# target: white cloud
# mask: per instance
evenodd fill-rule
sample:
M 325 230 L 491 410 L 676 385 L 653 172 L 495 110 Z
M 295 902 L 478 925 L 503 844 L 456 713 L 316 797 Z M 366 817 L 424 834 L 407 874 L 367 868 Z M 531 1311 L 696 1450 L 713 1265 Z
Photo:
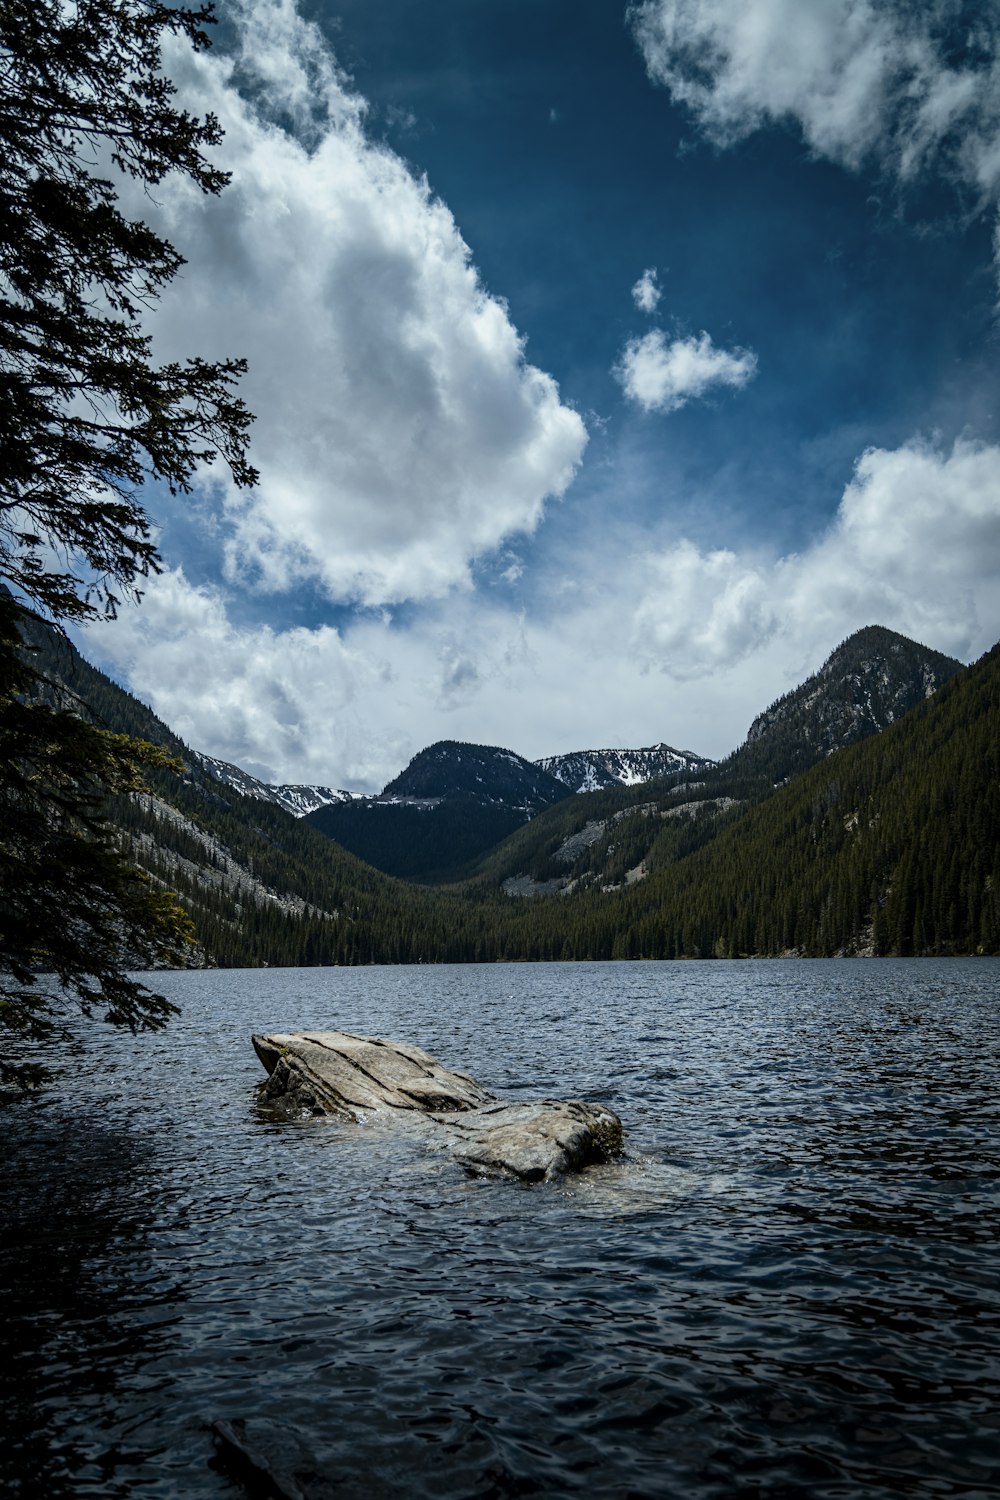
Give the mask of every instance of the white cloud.
M 737 664 L 766 643 L 779 627 L 779 617 L 769 587 L 768 570 L 723 549 L 704 553 L 684 538 L 668 550 L 646 558 L 644 591 L 633 613 L 633 643 L 638 654 L 676 680 L 685 681 Z
M 904 182 L 931 164 L 987 198 L 995 195 L 1000 181 L 1000 16 L 994 6 L 982 6 L 964 35 L 966 62 L 952 66 L 944 58 L 939 37 L 955 19 L 955 6 L 942 0 L 916 5 L 877 3 L 873 0 L 639 0 L 628 11 L 651 78 L 692 110 L 701 128 L 719 144 L 729 145 L 769 122 L 796 121 L 812 151 L 853 168 L 872 157 Z
M 638 403 L 646 411 L 672 412 L 717 386 L 742 387 L 756 374 L 757 356 L 744 348 L 731 351 L 716 348 L 707 333 L 667 343 L 662 330 L 654 330 L 643 336 L 629 341 L 614 372 L 629 399 Z
M 829 534 L 790 569 L 788 592 L 793 621 L 811 618 L 819 629 L 831 618 L 883 619 L 905 632 L 964 658 L 980 653 L 1000 637 L 1000 447 L 961 439 L 947 453 L 918 439 L 896 450 L 870 449 L 860 458 Z
M 689 541 L 617 547 L 613 537 L 566 560 L 566 586 L 547 612 L 526 616 L 493 594 L 488 601 L 468 595 L 422 609 L 404 632 L 385 621 L 360 620 L 344 631 L 236 626 L 221 592 L 194 588 L 178 570 L 152 580 L 142 606 L 83 631 L 84 649 L 129 682 L 194 747 L 233 761 L 266 779 L 310 781 L 377 791 L 424 745 L 446 737 L 508 746 L 531 757 L 606 744 L 637 745 L 660 740 L 718 756 L 736 747 L 757 711 L 818 667 L 838 642 L 864 624 L 880 623 L 968 661 L 1000 639 L 1000 448 L 959 441 L 949 452 L 916 441 L 894 451 L 872 449 L 861 457 L 829 532 L 805 552 L 782 557 L 700 549 Z
M 741 558 L 729 551 L 702 552 L 687 542 L 645 560 L 645 580 L 633 618 L 633 648 L 651 664 L 682 681 L 740 664 L 774 644 L 787 661 L 792 682 L 808 660 L 814 667 L 839 640 L 864 624 L 879 623 L 966 660 L 981 653 L 1000 637 L 1000 448 L 961 440 L 947 454 L 919 440 L 892 451 L 871 449 L 860 458 L 828 534 L 803 553 L 775 559 Z
M 401 743 L 383 740 L 360 707 L 366 697 L 392 693 L 392 667 L 382 655 L 352 649 L 333 627 L 274 629 L 265 624 L 238 628 L 229 617 L 226 599 L 218 590 L 193 586 L 179 567 L 150 579 L 140 608 L 124 608 L 114 623 L 96 622 L 82 631 L 84 653 L 110 664 L 192 748 L 218 754 L 264 779 L 324 782 L 334 774 L 338 785 L 368 787 L 373 765 L 395 762 Z
M 642 311 L 651 315 L 656 309 L 661 299 L 662 292 L 657 283 L 657 272 L 655 268 L 647 268 L 632 288 L 632 296 L 636 306 Z
M 558 719 L 560 705 L 577 699 L 570 661 L 553 639 L 547 639 L 543 672 L 521 615 L 503 605 L 481 605 L 467 595 L 438 610 L 429 606 L 405 632 L 386 620 L 358 619 L 344 635 L 330 627 L 281 629 L 234 623 L 227 594 L 218 588 L 195 587 L 179 568 L 151 578 L 141 608 L 124 608 L 114 622 L 100 621 L 79 629 L 83 652 L 129 683 L 190 746 L 234 762 L 265 780 L 322 783 L 368 792 L 380 790 L 420 748 L 441 736 L 503 743 L 537 734 L 546 745 L 545 726 Z
M 332 597 L 376 604 L 431 597 L 467 582 L 470 561 L 539 523 L 547 497 L 563 494 L 582 456 L 587 437 L 581 417 L 562 403 L 553 378 L 529 364 L 503 302 L 485 292 L 450 211 L 395 153 L 364 134 L 365 103 L 350 91 L 316 25 L 303 20 L 291 0 L 244 0 L 233 8 L 239 23 L 239 54 L 196 54 L 178 46 L 165 61 L 187 108 L 217 113 L 226 133 L 219 157 L 234 179 L 219 199 L 205 199 L 184 182 L 168 180 L 159 191 L 157 219 L 189 261 L 164 297 L 151 325 L 161 356 L 244 354 L 251 366 L 241 392 L 256 415 L 252 456 L 262 476 L 255 493 L 225 492 L 229 574 L 281 591 L 314 580 Z

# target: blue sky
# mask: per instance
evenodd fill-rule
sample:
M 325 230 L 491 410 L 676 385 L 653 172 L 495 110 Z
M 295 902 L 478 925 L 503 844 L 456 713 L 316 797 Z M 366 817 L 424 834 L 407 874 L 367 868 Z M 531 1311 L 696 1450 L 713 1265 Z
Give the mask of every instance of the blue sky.
M 228 0 L 212 54 L 170 53 L 165 62 L 190 109 L 216 111 L 228 133 L 218 155 L 234 179 L 220 200 L 199 200 L 181 183 L 165 183 L 151 212 L 189 261 L 149 323 L 163 354 L 246 354 L 260 489 L 242 497 L 214 470 L 181 502 L 149 492 L 166 569 L 137 608 L 80 636 L 86 653 L 151 704 L 194 746 L 269 778 L 378 790 L 419 748 L 441 737 L 503 744 L 531 757 L 588 747 L 666 742 L 716 756 L 737 746 L 757 710 L 817 667 L 847 633 L 877 621 L 969 660 L 1000 636 L 1000 436 L 998 432 L 997 201 L 1000 178 L 1000 16 L 953 0 L 913 8 L 881 0 L 608 0 Z

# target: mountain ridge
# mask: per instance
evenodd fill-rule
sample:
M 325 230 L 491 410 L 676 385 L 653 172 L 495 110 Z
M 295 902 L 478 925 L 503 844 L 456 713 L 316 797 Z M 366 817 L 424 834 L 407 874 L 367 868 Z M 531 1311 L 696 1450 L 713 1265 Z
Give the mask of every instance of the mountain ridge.
M 725 759 L 705 767 L 695 778 L 660 787 L 647 784 L 589 794 L 580 808 L 564 806 L 545 812 L 528 827 L 485 856 L 470 878 L 521 897 L 575 891 L 593 884 L 606 889 L 643 879 L 655 861 L 685 855 L 707 842 L 745 806 L 756 802 L 840 748 L 879 732 L 937 688 L 965 668 L 960 662 L 879 626 L 864 627 L 836 646 L 818 670 L 755 717 L 746 740 Z M 591 832 L 581 848 L 573 845 L 586 824 Z M 881 685 L 873 704 L 873 682 Z
M 701 957 L 781 954 L 997 952 L 1000 940 L 1000 646 L 878 733 L 829 754 L 784 786 L 766 785 L 772 764 L 706 771 L 706 784 L 639 785 L 561 798 L 491 851 L 492 871 L 446 891 L 388 877 L 277 805 L 243 796 L 215 780 L 164 723 L 40 624 L 46 694 L 66 699 L 102 727 L 161 743 L 185 764 L 182 774 L 150 770 L 148 793 L 114 800 L 108 811 L 125 848 L 154 883 L 176 890 L 195 922 L 201 946 L 191 960 L 229 966 Z M 502 878 L 536 859 L 574 877 L 574 890 L 537 900 L 515 900 L 502 893 Z M 587 880 L 552 856 L 580 829 L 590 830 L 577 846 Z M 424 819 L 422 811 L 396 804 L 391 815 Z
M 775 750 L 775 781 L 796 773 L 820 755 L 881 730 L 963 668 L 963 663 L 879 625 L 861 627 L 834 648 L 818 670 L 767 706 L 753 719 L 743 743 L 721 761 L 661 742 L 645 747 L 578 750 L 529 760 L 509 748 L 442 739 L 422 749 L 378 794 L 361 794 L 315 784 L 279 784 L 263 782 L 239 766 L 196 750 L 190 752 L 213 778 L 241 793 L 271 802 L 300 817 L 333 806 L 363 801 L 428 807 L 462 792 L 489 802 L 521 806 L 528 817 L 559 800 L 548 782 L 533 783 L 535 769 L 578 794 L 640 785 L 669 778 L 678 786 L 680 777 L 752 765 L 762 767 L 768 748 L 784 743 L 782 750 Z M 496 775 L 502 766 L 519 768 L 523 796 L 519 805 L 510 776 Z
M 701 770 L 717 763 L 692 751 L 679 751 L 662 741 L 652 746 L 635 749 L 614 748 L 571 752 L 530 761 L 506 747 L 466 745 L 468 749 L 488 752 L 541 771 L 578 793 L 619 785 L 627 786 Z M 423 750 L 380 792 L 369 795 L 317 784 L 264 782 L 238 765 L 196 750 L 190 752 L 210 776 L 244 795 L 274 803 L 297 816 L 304 816 L 330 804 L 365 801 L 417 804 L 437 801 L 459 789 L 455 781 L 441 783 L 435 793 L 415 790 L 410 772 L 413 763 L 446 746 L 460 747 L 467 742 L 437 741 Z
M 214 779 L 243 795 L 270 802 L 299 818 L 325 805 L 354 800 L 357 795 L 345 790 L 310 784 L 277 784 L 264 782 L 234 763 L 225 761 L 193 749 L 190 753 L 208 773 Z
M 633 749 L 608 748 L 576 751 L 541 758 L 533 762 L 578 793 L 601 790 L 617 785 L 631 786 L 671 776 L 693 773 L 715 764 L 713 760 L 690 751 L 676 749 L 662 741 L 650 746 Z

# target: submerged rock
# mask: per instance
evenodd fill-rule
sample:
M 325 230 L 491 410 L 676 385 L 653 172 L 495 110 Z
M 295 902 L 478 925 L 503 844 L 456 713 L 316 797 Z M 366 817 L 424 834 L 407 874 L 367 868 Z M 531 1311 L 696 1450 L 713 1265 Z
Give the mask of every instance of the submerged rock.
M 238 1418 L 217 1420 L 209 1427 L 217 1450 L 213 1466 L 242 1485 L 249 1495 L 274 1500 L 334 1500 L 334 1486 L 326 1480 L 301 1433 L 289 1424 L 258 1417 L 247 1419 Z
M 622 1149 L 624 1131 L 617 1115 L 604 1105 L 583 1101 L 508 1102 L 497 1099 L 466 1074 L 448 1070 L 419 1047 L 342 1032 L 326 1031 L 252 1036 L 253 1045 L 269 1076 L 260 1091 L 260 1103 L 279 1116 L 328 1115 L 355 1121 L 383 1118 L 421 1127 L 432 1144 L 447 1147 L 470 1173 L 511 1175 L 528 1182 L 547 1180 L 591 1163 L 608 1160 Z

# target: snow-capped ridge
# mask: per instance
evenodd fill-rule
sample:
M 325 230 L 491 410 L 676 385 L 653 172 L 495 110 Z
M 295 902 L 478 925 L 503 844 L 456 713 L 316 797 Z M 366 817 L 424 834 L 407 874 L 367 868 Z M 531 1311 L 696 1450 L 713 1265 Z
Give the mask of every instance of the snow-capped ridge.
M 705 770 L 716 763 L 712 760 L 687 750 L 678 750 L 662 741 L 651 746 L 634 749 L 612 748 L 572 752 L 540 759 L 534 763 L 577 793 L 595 791 L 617 786 L 634 786 L 656 779 Z
M 213 779 L 243 795 L 266 801 L 281 807 L 296 817 L 301 817 L 323 806 L 355 800 L 358 795 L 347 791 L 318 785 L 298 784 L 275 785 L 261 781 L 236 765 L 194 750 L 192 754 L 198 763 Z

